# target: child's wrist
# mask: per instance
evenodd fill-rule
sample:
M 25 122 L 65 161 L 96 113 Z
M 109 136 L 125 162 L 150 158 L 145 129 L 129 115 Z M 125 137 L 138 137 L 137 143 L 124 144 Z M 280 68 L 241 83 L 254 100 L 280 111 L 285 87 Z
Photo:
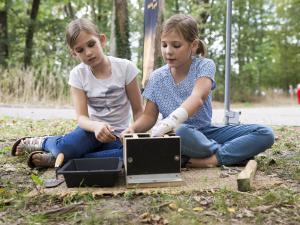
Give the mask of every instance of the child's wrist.
M 188 113 L 185 108 L 181 107 L 179 107 L 170 114 L 170 118 L 176 123 L 176 127 L 177 126 L 182 123 L 188 119 Z

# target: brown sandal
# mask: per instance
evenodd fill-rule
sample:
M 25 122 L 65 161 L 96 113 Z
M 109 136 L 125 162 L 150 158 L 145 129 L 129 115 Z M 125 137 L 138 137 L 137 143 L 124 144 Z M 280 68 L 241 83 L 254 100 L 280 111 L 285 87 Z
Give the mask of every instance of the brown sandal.
M 35 151 L 40 151 L 42 150 L 42 146 L 44 139 L 45 141 L 46 136 L 42 136 L 44 137 L 24 137 L 17 140 L 14 144 L 11 150 L 11 154 L 12 156 L 16 156 L 17 147 L 19 146 L 20 147 L 23 149 L 24 153 L 31 153 Z
M 43 151 L 34 151 L 30 153 L 28 157 L 27 163 L 30 168 L 34 168 L 36 167 L 41 168 L 45 168 L 54 167 L 55 162 L 55 158 L 51 153 Z M 36 154 L 40 154 L 41 160 L 42 161 L 36 164 L 33 162 L 33 158 L 32 157 Z

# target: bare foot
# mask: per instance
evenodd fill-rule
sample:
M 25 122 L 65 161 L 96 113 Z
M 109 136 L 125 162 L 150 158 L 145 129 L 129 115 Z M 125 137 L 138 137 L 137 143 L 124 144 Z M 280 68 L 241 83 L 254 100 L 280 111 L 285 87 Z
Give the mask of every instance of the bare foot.
M 210 168 L 218 166 L 218 161 L 215 155 L 212 155 L 212 156 L 205 158 L 191 158 L 187 164 L 186 165 L 187 167 L 192 168 Z

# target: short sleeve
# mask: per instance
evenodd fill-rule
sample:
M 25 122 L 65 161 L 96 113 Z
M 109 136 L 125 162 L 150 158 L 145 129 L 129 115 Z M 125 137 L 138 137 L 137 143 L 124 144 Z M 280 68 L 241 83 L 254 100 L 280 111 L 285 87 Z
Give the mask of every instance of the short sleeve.
M 212 83 L 212 90 L 215 89 L 216 85 L 215 78 L 216 67 L 214 61 L 210 59 L 204 59 L 201 64 L 200 62 L 197 67 L 197 76 L 198 78 L 203 77 L 207 77 L 211 79 Z
M 75 68 L 70 72 L 68 84 L 73 87 L 83 90 L 84 89 L 83 87 L 83 83 L 80 78 L 80 74 L 77 68 Z
M 151 74 L 153 75 L 150 75 L 150 79 L 149 79 L 145 88 L 142 95 L 143 95 L 144 98 L 151 101 L 155 103 L 156 102 L 155 93 L 156 93 L 155 88 L 156 87 L 155 82 L 155 74 Z
M 127 60 L 126 61 L 128 62 L 126 70 L 126 77 L 125 84 L 127 85 L 137 76 L 140 71 L 138 69 L 131 61 Z

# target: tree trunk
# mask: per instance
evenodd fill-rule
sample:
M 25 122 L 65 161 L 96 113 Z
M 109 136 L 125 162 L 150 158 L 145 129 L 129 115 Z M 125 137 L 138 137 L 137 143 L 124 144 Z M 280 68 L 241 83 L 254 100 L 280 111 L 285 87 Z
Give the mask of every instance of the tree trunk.
M 3 9 L 1 10 L 0 11 L 0 65 L 4 67 L 5 69 L 7 66 L 7 61 L 9 53 L 8 38 L 8 29 L 7 18 L 8 4 L 7 0 L 5 0 L 4 4 L 5 4 Z
M 74 18 L 75 18 L 73 7 L 72 8 L 71 2 L 69 2 L 65 5 L 64 6 L 64 10 L 67 16 L 68 17 L 73 19 Z
M 121 58 L 131 59 L 131 55 L 129 39 L 129 24 L 128 11 L 127 0 L 114 0 L 114 5 L 113 12 L 114 16 L 112 16 L 113 21 L 111 36 L 112 45 L 114 45 L 113 41 L 114 43 L 115 41 L 115 49 L 111 48 L 111 53 L 116 53 L 112 55 L 114 55 Z
M 115 5 L 115 1 L 113 1 L 112 14 L 112 18 L 111 16 L 112 20 L 111 26 L 110 43 L 110 54 L 111 56 L 115 56 L 117 55 L 116 50 L 116 43 L 115 28 L 116 30 L 115 22 L 116 12 L 115 7 L 116 9 Z
M 38 14 L 39 4 L 40 6 L 40 0 L 33 0 L 32 5 L 31 13 L 30 14 L 30 18 L 27 31 L 26 34 L 26 38 L 24 56 L 24 67 L 27 68 L 31 63 L 32 53 L 33 41 L 33 37 L 34 35 L 36 18 Z

